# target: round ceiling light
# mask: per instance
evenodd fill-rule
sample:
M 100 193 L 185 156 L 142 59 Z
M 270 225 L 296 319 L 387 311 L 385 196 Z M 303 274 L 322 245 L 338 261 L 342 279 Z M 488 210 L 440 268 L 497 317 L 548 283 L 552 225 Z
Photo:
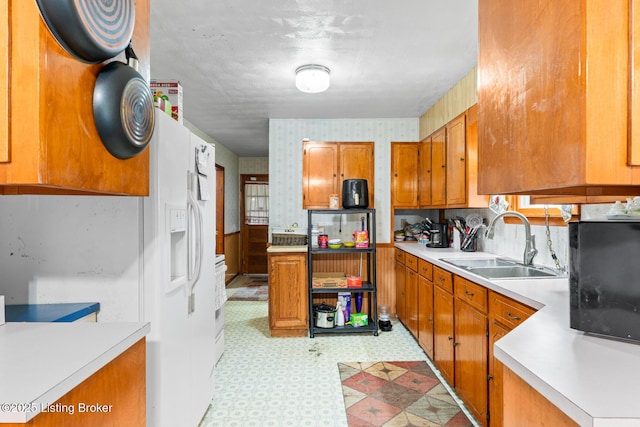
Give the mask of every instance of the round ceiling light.
M 310 64 L 308 65 L 304 65 L 296 69 L 296 86 L 300 91 L 308 93 L 319 93 L 328 89 L 330 85 L 330 69 L 321 65 Z

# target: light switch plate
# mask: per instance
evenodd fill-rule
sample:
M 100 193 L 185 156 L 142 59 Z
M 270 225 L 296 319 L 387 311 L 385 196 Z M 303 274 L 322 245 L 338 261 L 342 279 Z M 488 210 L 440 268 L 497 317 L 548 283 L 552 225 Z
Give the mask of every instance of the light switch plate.
M 0 325 L 6 324 L 5 323 L 5 305 L 4 296 L 1 296 L 0 294 Z

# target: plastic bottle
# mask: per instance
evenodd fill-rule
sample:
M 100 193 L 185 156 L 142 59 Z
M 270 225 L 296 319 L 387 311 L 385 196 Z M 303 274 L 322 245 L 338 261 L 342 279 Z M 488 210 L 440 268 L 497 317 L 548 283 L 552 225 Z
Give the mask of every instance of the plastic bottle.
M 340 301 L 341 297 L 340 296 L 336 305 L 336 326 L 344 326 L 345 322 L 345 318 L 344 313 L 343 301 Z

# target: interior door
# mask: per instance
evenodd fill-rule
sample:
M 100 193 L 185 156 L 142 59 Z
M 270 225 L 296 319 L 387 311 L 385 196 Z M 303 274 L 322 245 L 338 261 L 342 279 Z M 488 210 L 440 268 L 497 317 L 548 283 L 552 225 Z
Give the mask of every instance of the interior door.
M 225 185 L 224 180 L 225 174 L 224 167 L 216 165 L 216 237 L 216 254 L 224 254 L 224 187 Z
M 267 246 L 268 238 L 268 175 L 241 175 L 241 215 L 243 219 L 241 229 L 242 241 L 241 274 L 268 274 Z

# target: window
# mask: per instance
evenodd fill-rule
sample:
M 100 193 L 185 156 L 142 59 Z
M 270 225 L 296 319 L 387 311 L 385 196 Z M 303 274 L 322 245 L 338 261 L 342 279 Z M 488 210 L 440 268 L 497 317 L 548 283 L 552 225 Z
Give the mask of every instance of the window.
M 263 225 L 268 224 L 269 218 L 269 187 L 268 183 L 257 182 L 255 183 L 245 183 L 245 223 L 249 225 Z
M 520 212 L 528 218 L 531 224 L 538 225 L 545 225 L 545 206 L 548 206 L 549 220 L 549 225 L 562 226 L 567 224 L 562 215 L 561 210 L 562 205 L 554 204 L 536 204 L 534 199 L 529 196 L 505 196 L 509 204 L 509 209 Z M 579 205 L 571 205 L 571 220 L 579 219 Z M 513 221 L 518 223 L 517 219 L 506 217 L 505 222 L 509 223 Z

